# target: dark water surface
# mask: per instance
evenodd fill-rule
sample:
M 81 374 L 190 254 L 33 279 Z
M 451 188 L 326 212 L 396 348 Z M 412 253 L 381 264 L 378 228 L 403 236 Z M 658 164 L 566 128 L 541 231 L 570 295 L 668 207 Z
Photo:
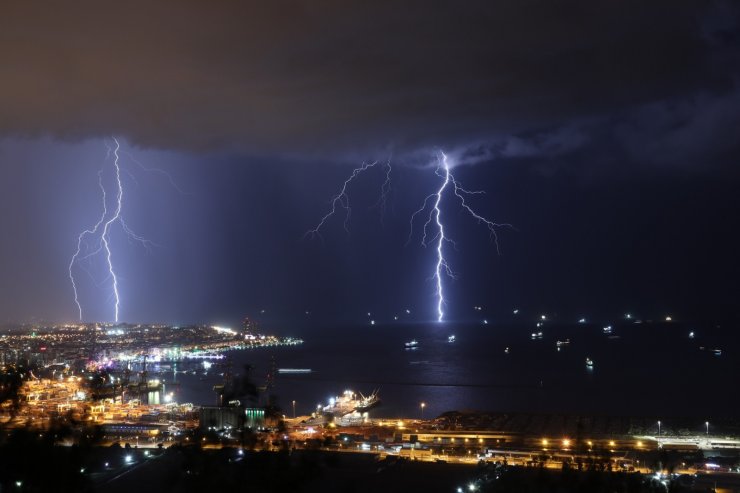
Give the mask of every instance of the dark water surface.
M 425 402 L 424 416 L 429 417 L 450 410 L 466 410 L 583 413 L 623 416 L 682 416 L 706 419 L 737 416 L 739 363 L 737 327 L 695 328 L 695 338 L 688 337 L 692 328 L 678 323 L 651 323 L 614 325 L 611 340 L 600 325 L 581 324 L 537 327 L 424 323 L 420 324 L 323 329 L 296 335 L 306 339 L 302 346 L 254 349 L 229 353 L 233 372 L 241 372 L 244 364 L 252 364 L 255 384 L 263 385 L 273 357 L 277 368 L 311 368 L 310 375 L 276 375 L 274 391 L 285 414 L 291 416 L 293 399 L 298 414 L 306 414 L 347 388 L 367 394 L 378 388 L 383 404 L 371 414 L 380 417 L 421 417 L 420 403 Z M 214 404 L 213 385 L 222 382 L 224 367 L 217 363 L 206 375 L 178 374 L 177 401 L 201 404 Z M 420 344 L 416 351 L 405 350 L 404 343 L 415 338 Z M 570 339 L 570 344 L 557 350 L 556 341 Z M 542 330 L 543 339 L 531 340 L 531 333 Z M 699 347 L 722 349 L 721 357 Z M 595 362 L 592 370 L 586 367 L 587 356 Z M 448 336 L 455 334 L 456 342 L 448 343 Z

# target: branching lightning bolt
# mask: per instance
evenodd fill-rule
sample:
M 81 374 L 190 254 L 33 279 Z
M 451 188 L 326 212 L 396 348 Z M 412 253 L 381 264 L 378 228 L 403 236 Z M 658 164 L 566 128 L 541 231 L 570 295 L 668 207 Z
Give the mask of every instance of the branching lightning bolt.
M 313 238 L 317 237 L 322 238 L 320 231 L 323 226 L 333 215 L 337 213 L 338 208 L 344 209 L 345 215 L 343 225 L 346 232 L 349 233 L 349 222 L 351 218 L 352 210 L 347 192 L 349 185 L 360 175 L 364 172 L 381 164 L 385 169 L 385 180 L 381 187 L 381 193 L 377 204 L 380 208 L 381 212 L 381 222 L 382 222 L 386 207 L 387 196 L 390 192 L 391 174 L 392 167 L 391 167 L 390 159 L 382 164 L 378 161 L 363 164 L 353 170 L 351 174 L 344 182 L 338 194 L 333 197 L 330 202 L 330 210 L 323 216 L 315 227 L 304 234 L 304 238 L 308 237 Z
M 77 249 L 71 259 L 68 270 L 74 293 L 74 298 L 78 311 L 80 320 L 84 320 L 82 306 L 79 300 L 78 290 L 73 271 L 75 264 L 95 256 L 103 251 L 108 273 L 107 279 L 112 280 L 112 294 L 114 305 L 114 320 L 118 323 L 120 312 L 120 297 L 118 281 L 118 276 L 114 267 L 110 235 L 113 224 L 118 224 L 129 239 L 142 244 L 145 248 L 149 249 L 153 243 L 141 236 L 134 233 L 124 220 L 122 213 L 123 208 L 124 188 L 121 176 L 121 167 L 119 163 L 120 155 L 120 145 L 117 139 L 113 138 L 115 145 L 112 149 L 108 147 L 108 156 L 112 153 L 114 157 L 113 164 L 116 189 L 115 198 L 115 206 L 111 215 L 107 205 L 108 199 L 106 189 L 103 183 L 103 170 L 99 170 L 99 186 L 102 192 L 103 204 L 103 211 L 100 218 L 93 228 L 84 230 L 78 237 Z M 93 251 L 88 250 L 88 237 L 98 246 Z M 86 252 L 82 255 L 82 245 L 86 244 Z
M 437 261 L 432 279 L 436 285 L 437 309 L 437 322 L 442 322 L 445 314 L 444 309 L 446 302 L 444 295 L 443 274 L 453 279 L 455 275 L 445 257 L 444 247 L 446 242 L 456 246 L 453 240 L 445 235 L 444 223 L 442 221 L 442 213 L 441 204 L 444 195 L 451 183 L 453 193 L 460 201 L 462 208 L 480 223 L 484 223 L 487 227 L 498 252 L 499 248 L 497 229 L 504 227 L 513 227 L 509 224 L 503 223 L 496 223 L 476 213 L 468 204 L 465 199 L 465 195 L 477 195 L 486 193 L 482 191 L 469 191 L 462 187 L 451 172 L 447 157 L 443 152 L 434 173 L 442 179 L 442 183 L 439 189 L 425 198 L 420 208 L 413 213 L 410 219 L 410 230 L 407 245 L 413 237 L 413 227 L 416 216 L 429 209 L 429 214 L 423 228 L 421 243 L 425 248 L 430 242 L 436 241 L 436 251 Z M 427 230 L 433 221 L 436 226 L 436 233 L 429 241 Z M 433 207 L 428 207 L 429 201 L 433 199 Z
M 106 191 L 102 181 L 102 169 L 98 174 L 98 178 L 99 186 L 102 192 L 103 202 L 103 212 L 99 220 L 92 229 L 85 230 L 78 236 L 77 249 L 75 253 L 72 257 L 68 268 L 69 276 L 74 292 L 74 300 L 78 309 L 80 322 L 83 318 L 82 307 L 78 295 L 77 287 L 73 272 L 73 268 L 81 252 L 84 238 L 88 235 L 96 235 L 99 228 L 105 219 L 107 214 L 106 195 Z
M 107 263 L 110 276 L 112 279 L 112 284 L 115 306 L 115 322 L 119 322 L 120 296 L 118 290 L 118 278 L 113 267 L 109 238 L 111 224 L 120 219 L 121 215 L 123 196 L 123 189 L 120 174 L 120 167 L 118 163 L 119 157 L 118 151 L 120 147 L 118 141 L 114 139 L 116 145 L 114 151 L 114 159 L 115 177 L 117 186 L 116 201 L 116 207 L 113 215 L 104 225 L 101 237 L 101 241 L 105 250 Z

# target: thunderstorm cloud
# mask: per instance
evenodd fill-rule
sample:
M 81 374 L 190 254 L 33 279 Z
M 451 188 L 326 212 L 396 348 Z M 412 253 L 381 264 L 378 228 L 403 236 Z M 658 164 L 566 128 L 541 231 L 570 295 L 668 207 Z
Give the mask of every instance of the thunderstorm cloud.
M 227 149 L 256 154 L 331 156 L 391 147 L 401 151 L 440 145 L 498 158 L 560 157 L 606 141 L 629 157 L 631 150 L 644 148 L 647 132 L 651 143 L 644 160 L 684 160 L 698 154 L 680 135 L 707 127 L 706 135 L 692 146 L 716 146 L 718 159 L 735 149 L 740 109 L 737 81 L 738 6 L 731 2 L 620 1 L 560 2 L 524 0 L 368 2 L 326 1 L 224 1 L 34 2 L 10 0 L 0 4 L 0 133 L 4 135 L 77 139 L 115 134 L 146 147 L 201 151 Z M 719 134 L 710 131 L 718 121 L 724 130 Z

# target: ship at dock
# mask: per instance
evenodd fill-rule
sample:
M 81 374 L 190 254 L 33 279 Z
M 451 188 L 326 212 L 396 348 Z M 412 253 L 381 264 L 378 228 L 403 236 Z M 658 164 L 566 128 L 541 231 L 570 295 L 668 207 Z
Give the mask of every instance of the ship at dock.
M 316 422 L 322 424 L 334 423 L 342 426 L 346 426 L 362 424 L 368 421 L 369 417 L 368 412 L 380 404 L 380 399 L 378 394 L 378 390 L 374 390 L 370 395 L 366 396 L 361 393 L 355 392 L 351 390 L 346 390 L 341 395 L 331 398 L 326 406 L 317 405 L 317 410 L 313 417 Z

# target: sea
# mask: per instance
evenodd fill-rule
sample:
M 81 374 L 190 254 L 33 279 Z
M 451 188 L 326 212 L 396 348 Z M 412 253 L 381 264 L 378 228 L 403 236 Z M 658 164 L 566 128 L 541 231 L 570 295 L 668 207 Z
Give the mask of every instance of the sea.
M 648 417 L 691 417 L 702 420 L 738 417 L 740 365 L 738 327 L 709 325 L 699 328 L 680 323 L 625 321 L 611 326 L 611 334 L 604 331 L 605 324 L 532 324 L 432 323 L 322 327 L 292 333 L 285 329 L 279 335 L 303 337 L 304 344 L 233 351 L 206 370 L 202 361 L 178 364 L 188 373 L 161 373 L 167 381 L 176 381 L 174 400 L 199 405 L 216 405 L 216 396 L 212 386 L 223 382 L 225 372 L 244 374 L 246 365 L 253 383 L 265 386 L 272 368 L 310 369 L 310 373 L 273 375 L 270 391 L 285 416 L 307 415 L 347 389 L 367 395 L 377 390 L 382 404 L 370 412 L 374 418 L 431 418 L 447 411 L 550 413 Z M 416 340 L 416 349 L 408 349 L 406 343 Z

